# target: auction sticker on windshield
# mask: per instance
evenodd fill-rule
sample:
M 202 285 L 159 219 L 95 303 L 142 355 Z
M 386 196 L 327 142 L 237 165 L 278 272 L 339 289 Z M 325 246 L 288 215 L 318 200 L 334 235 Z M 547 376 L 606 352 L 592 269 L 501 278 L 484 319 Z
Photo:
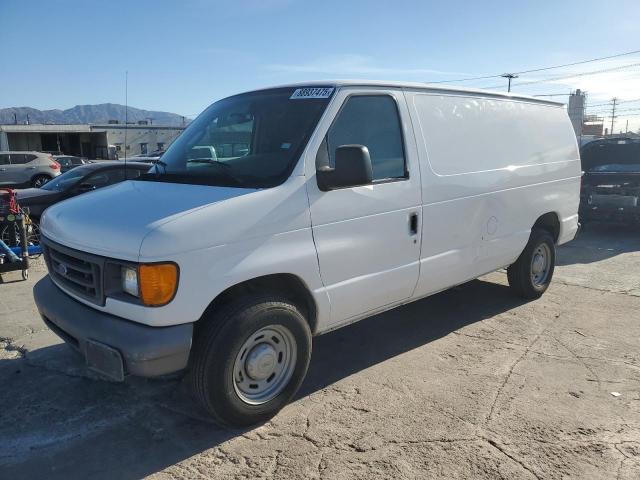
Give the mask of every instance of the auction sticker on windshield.
M 290 98 L 291 99 L 320 99 L 329 98 L 333 92 L 335 88 L 323 87 L 318 87 L 314 88 L 299 88 L 294 91 Z

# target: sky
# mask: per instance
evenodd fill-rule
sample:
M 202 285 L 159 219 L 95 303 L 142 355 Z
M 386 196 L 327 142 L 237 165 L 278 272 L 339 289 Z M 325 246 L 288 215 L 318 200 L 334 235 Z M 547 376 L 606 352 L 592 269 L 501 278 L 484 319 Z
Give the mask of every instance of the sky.
M 128 104 L 139 108 L 168 111 L 193 117 L 217 99 L 250 89 L 292 82 L 346 78 L 437 82 L 520 71 L 581 61 L 640 49 L 640 0 L 466 1 L 299 0 L 0 0 L 0 107 L 27 106 L 41 109 L 68 108 L 78 104 L 125 103 L 125 74 L 128 70 Z M 640 53 L 556 70 L 525 74 L 514 81 L 513 91 L 525 94 L 565 94 L 577 88 L 587 91 L 591 112 L 605 114 L 609 107 L 600 105 L 616 97 L 622 101 L 640 99 Z M 615 131 L 625 127 L 628 118 L 632 130 L 640 129 L 640 102 L 621 103 Z M 493 78 L 456 84 L 504 91 L 506 80 Z M 600 74 L 553 80 L 559 77 L 612 68 L 618 69 Z M 565 103 L 567 97 L 549 97 Z

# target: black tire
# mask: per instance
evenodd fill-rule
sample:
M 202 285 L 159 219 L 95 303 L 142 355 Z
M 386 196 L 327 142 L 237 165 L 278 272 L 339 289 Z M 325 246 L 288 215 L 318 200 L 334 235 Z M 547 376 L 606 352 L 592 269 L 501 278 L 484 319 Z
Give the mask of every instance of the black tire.
M 508 281 L 511 288 L 517 295 L 525 299 L 537 299 L 546 291 L 552 279 L 555 265 L 555 243 L 552 237 L 548 231 L 541 229 L 533 229 L 526 247 L 516 261 L 516 262 L 509 266 L 507 270 Z M 532 264 L 534 255 L 537 249 L 545 244 L 550 256 L 550 262 L 546 276 L 543 282 L 536 284 L 532 278 Z
M 31 179 L 31 186 L 35 188 L 39 188 L 45 184 L 52 178 L 46 175 L 37 175 Z
M 296 393 L 305 377 L 311 355 L 312 337 L 308 323 L 297 307 L 285 298 L 275 295 L 257 295 L 240 298 L 201 319 L 204 324 L 196 330 L 191 355 L 189 378 L 193 393 L 196 399 L 218 424 L 230 426 L 242 427 L 264 422 L 276 415 Z M 251 335 L 270 325 L 279 325 L 289 330 L 295 340 L 296 358 L 290 378 L 281 391 L 273 398 L 265 403 L 256 405 L 248 403 L 242 399 L 236 391 L 234 375 L 234 365 L 240 349 Z

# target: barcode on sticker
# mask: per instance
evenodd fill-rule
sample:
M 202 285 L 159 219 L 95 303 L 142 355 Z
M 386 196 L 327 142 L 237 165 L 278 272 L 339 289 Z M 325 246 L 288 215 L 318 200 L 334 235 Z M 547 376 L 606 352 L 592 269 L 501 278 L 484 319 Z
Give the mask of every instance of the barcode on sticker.
M 329 98 L 333 92 L 335 88 L 323 87 L 318 88 L 299 88 L 294 91 L 290 98 L 291 99 L 320 99 Z

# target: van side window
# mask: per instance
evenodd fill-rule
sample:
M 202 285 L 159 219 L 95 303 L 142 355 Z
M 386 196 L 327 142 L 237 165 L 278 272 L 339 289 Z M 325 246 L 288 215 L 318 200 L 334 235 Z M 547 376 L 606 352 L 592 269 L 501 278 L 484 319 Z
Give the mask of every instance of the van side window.
M 368 95 L 366 96 L 353 96 L 348 99 L 336 118 L 327 135 L 327 140 L 331 165 L 335 163 L 335 151 L 339 146 L 353 144 L 366 146 L 369 151 L 372 163 L 373 180 L 381 180 L 407 177 L 405 165 L 405 159 L 399 114 L 394 100 L 389 95 Z

